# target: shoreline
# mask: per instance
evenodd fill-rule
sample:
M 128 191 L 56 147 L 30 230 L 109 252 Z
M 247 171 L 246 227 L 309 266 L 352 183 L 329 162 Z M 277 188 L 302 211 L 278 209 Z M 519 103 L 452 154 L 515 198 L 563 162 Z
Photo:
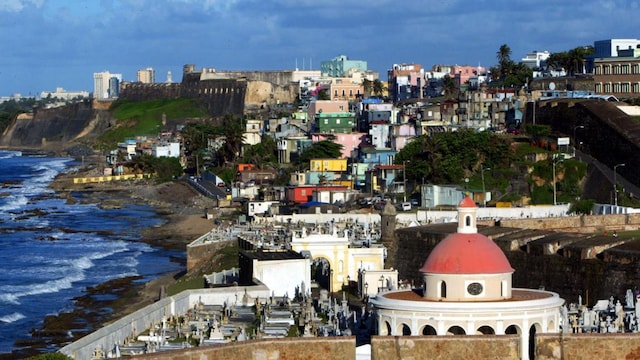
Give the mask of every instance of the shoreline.
M 175 182 L 156 185 L 151 182 L 83 184 L 73 184 L 73 177 L 86 176 L 96 176 L 96 167 L 90 164 L 58 175 L 48 187 L 55 191 L 55 196 L 62 198 L 71 203 L 80 201 L 88 203 L 96 203 L 105 208 L 115 208 L 131 203 L 149 206 L 155 209 L 156 215 L 164 220 L 162 225 L 142 229 L 139 240 L 157 248 L 186 251 L 187 244 L 215 227 L 214 222 L 204 218 L 204 208 L 213 209 L 213 200 L 206 198 L 183 182 Z M 57 349 L 90 333 L 107 324 L 157 301 L 170 285 L 178 281 L 186 272 L 186 264 L 182 263 L 182 271 L 160 275 L 147 282 L 142 282 L 142 277 L 136 276 L 111 280 L 85 290 L 83 294 L 73 299 L 73 310 L 45 317 L 39 329 L 31 329 L 31 338 L 17 339 L 11 353 L 0 353 L 0 359 L 22 358 L 50 352 L 53 346 Z M 80 199 L 74 196 L 73 192 L 80 192 L 84 195 Z

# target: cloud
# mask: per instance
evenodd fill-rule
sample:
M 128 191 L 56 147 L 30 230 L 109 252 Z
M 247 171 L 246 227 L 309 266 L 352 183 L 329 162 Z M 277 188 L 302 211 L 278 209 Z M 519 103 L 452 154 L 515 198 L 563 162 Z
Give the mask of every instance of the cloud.
M 32 6 L 38 8 L 42 7 L 44 0 L 0 0 L 0 12 L 4 11 L 5 12 L 9 12 L 13 13 L 22 11 L 26 8 Z

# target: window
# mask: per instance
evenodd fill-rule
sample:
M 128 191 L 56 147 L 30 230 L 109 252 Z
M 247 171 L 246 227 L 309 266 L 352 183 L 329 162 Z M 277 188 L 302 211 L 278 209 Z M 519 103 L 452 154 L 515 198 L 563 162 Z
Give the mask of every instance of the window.
M 465 226 L 471 226 L 471 215 L 470 217 L 469 215 L 465 217 Z

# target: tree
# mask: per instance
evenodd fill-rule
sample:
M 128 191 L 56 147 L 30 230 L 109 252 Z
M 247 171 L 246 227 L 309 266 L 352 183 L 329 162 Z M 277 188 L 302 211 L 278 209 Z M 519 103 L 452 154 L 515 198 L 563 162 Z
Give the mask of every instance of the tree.
M 448 99 L 456 97 L 457 93 L 457 88 L 455 80 L 451 78 L 448 74 L 444 76 L 443 80 L 443 84 L 444 96 Z
M 244 152 L 242 159 L 243 163 L 255 164 L 258 169 L 263 169 L 268 165 L 277 163 L 277 145 L 274 139 L 270 135 L 263 134 L 261 137 L 261 142 L 257 144 L 247 147 Z
M 510 60 L 511 51 L 510 47 L 506 44 L 502 44 L 496 54 L 498 62 L 500 69 L 500 78 L 503 78 L 508 72 L 513 62 Z
M 373 82 L 373 91 L 374 95 L 379 96 L 379 97 L 383 95 L 384 91 L 384 85 L 379 79 L 375 79 Z
M 367 98 L 371 96 L 372 89 L 373 87 L 373 82 L 368 79 L 363 79 L 362 84 L 364 91 L 364 97 Z
M 308 169 L 309 167 L 310 160 L 315 159 L 328 158 L 332 159 L 336 159 L 341 157 L 341 152 L 343 145 L 334 142 L 330 140 L 324 140 L 312 144 L 310 147 L 301 154 L 296 164 L 301 168 Z
M 237 118 L 230 114 L 228 114 L 223 118 L 222 123 L 223 134 L 225 138 L 223 146 L 216 152 L 216 156 L 219 166 L 224 166 L 233 163 L 241 154 L 244 141 L 244 120 Z

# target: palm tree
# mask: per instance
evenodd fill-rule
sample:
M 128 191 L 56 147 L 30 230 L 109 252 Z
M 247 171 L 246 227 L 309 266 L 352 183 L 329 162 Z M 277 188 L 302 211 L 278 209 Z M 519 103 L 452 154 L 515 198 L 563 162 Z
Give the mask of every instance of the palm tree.
M 373 82 L 373 91 L 374 95 L 378 96 L 382 96 L 382 95 L 384 91 L 384 85 L 379 79 L 375 79 Z
M 499 64 L 500 70 L 500 77 L 503 78 L 509 71 L 510 66 L 512 62 L 510 58 L 511 50 L 507 44 L 500 45 L 499 52 L 496 53 Z
M 443 86 L 444 94 L 445 98 L 452 98 L 456 92 L 456 84 L 453 78 L 451 78 L 448 74 L 444 76 L 443 81 Z
M 364 89 L 364 97 L 366 98 L 370 97 L 372 89 L 373 84 L 371 83 L 373 82 L 368 79 L 363 79 L 362 84 L 362 85 Z

